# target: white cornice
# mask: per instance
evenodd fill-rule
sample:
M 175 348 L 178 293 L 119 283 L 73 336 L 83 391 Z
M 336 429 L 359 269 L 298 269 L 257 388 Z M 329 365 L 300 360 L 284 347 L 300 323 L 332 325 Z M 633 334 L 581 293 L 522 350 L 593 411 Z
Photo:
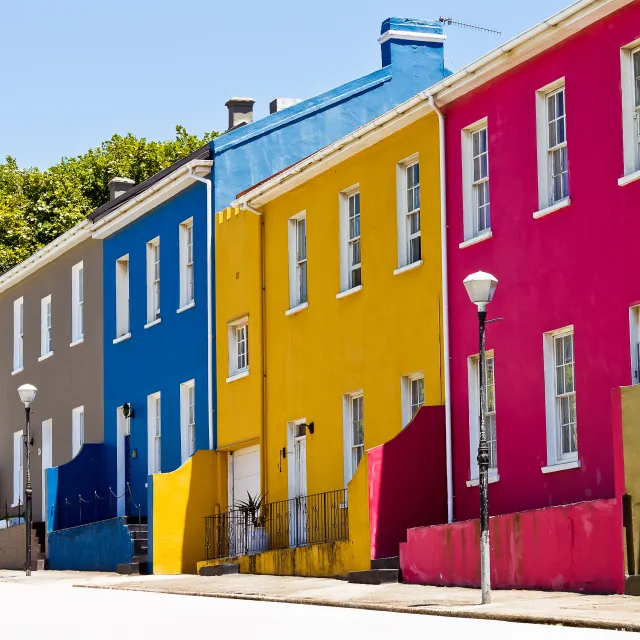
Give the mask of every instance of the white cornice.
M 446 35 L 442 33 L 417 32 L 413 31 L 397 30 L 390 29 L 392 30 L 387 31 L 378 38 L 378 43 L 383 44 L 392 39 L 397 40 L 423 42 L 441 43 L 448 39 Z

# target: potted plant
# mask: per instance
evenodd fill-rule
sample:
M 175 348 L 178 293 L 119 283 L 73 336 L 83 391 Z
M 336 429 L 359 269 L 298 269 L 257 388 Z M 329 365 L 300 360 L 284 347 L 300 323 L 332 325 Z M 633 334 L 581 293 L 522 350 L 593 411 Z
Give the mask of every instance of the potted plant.
M 267 549 L 267 534 L 264 526 L 266 522 L 266 494 L 258 494 L 253 496 L 247 491 L 247 500 L 237 501 L 235 507 L 244 517 L 245 539 L 246 553 L 252 553 L 263 551 Z

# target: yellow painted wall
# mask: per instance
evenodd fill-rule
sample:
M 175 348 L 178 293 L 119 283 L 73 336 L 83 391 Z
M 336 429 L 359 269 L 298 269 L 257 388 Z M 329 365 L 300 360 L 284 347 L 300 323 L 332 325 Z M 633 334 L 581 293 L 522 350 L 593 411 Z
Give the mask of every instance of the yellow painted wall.
M 153 475 L 153 569 L 155 574 L 195 573 L 197 562 L 205 558 L 205 524 L 204 517 L 218 512 L 226 507 L 227 497 L 227 454 L 220 452 L 201 450 L 195 453 L 187 462 L 174 472 Z
M 627 555 L 629 552 L 628 545 L 633 544 L 634 574 L 640 573 L 640 385 L 621 388 L 623 442 L 624 452 L 625 490 L 631 501 L 631 520 L 629 527 L 632 537 L 627 534 Z

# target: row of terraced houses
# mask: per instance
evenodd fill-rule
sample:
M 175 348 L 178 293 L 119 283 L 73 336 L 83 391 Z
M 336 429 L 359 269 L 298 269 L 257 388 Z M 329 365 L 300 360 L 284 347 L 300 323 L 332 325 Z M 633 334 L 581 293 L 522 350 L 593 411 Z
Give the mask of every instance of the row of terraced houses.
M 34 568 L 213 574 L 227 571 L 473 586 L 480 580 L 478 465 L 479 415 L 485 413 L 490 449 L 489 497 L 493 586 L 622 593 L 640 572 L 640 285 L 633 272 L 636 238 L 640 232 L 640 0 L 581 0 L 455 73 L 445 68 L 442 23 L 392 17 L 381 24 L 381 69 L 305 101 L 274 99 L 269 117 L 254 121 L 251 98 L 228 100 L 229 128 L 223 135 L 140 185 L 114 175 L 109 201 L 51 244 L 0 277 L 0 507 L 0 566 L 19 567 L 24 561 L 24 409 L 15 390 L 26 382 L 39 388 L 33 408 Z M 480 408 L 477 318 L 462 281 L 476 271 L 490 272 L 499 280 L 487 330 L 486 405 Z

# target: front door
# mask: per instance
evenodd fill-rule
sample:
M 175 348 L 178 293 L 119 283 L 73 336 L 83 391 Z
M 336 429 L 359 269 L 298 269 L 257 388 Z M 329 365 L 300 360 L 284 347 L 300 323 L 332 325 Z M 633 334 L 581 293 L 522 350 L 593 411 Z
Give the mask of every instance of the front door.
M 41 450 L 42 474 L 42 519 L 45 523 L 47 520 L 47 504 L 46 481 L 46 470 L 52 467 L 52 420 L 48 419 L 42 423 L 42 446 Z
M 298 424 L 294 426 L 294 443 L 293 460 L 294 468 L 293 489 L 294 491 L 292 507 L 292 511 L 293 521 L 291 531 L 294 546 L 306 545 L 307 541 L 307 530 L 308 526 L 307 507 L 307 488 L 306 465 L 306 426 Z
M 129 448 L 129 418 L 125 418 L 121 407 L 118 407 L 117 412 L 117 488 L 116 492 L 117 496 L 117 516 L 126 516 L 127 497 L 126 493 L 129 480 L 130 455 Z

